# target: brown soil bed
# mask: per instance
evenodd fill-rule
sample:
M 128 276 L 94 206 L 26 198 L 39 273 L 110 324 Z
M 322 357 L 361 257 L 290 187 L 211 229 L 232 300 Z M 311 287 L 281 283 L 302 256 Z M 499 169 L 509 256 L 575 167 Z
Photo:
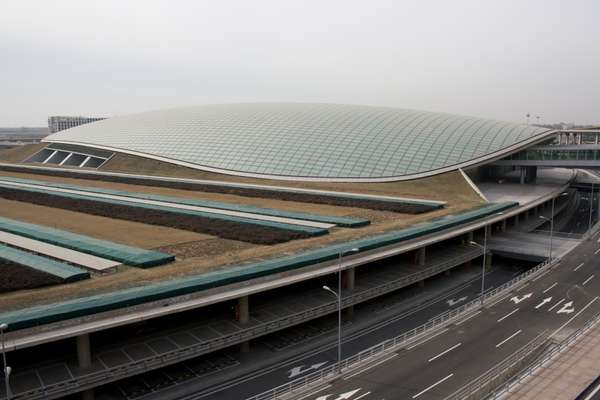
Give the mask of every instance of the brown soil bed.
M 164 181 L 143 178 L 89 174 L 82 172 L 76 174 L 77 178 L 92 180 L 99 180 L 137 185 L 151 186 L 213 193 L 228 194 L 240 196 L 253 197 L 319 204 L 323 204 L 347 207 L 362 208 L 385 211 L 390 211 L 409 214 L 416 214 L 431 211 L 440 207 L 423 204 L 412 204 L 399 201 L 384 201 L 373 199 L 361 199 L 330 195 L 324 195 L 296 192 L 285 192 L 276 190 L 247 188 L 188 182 Z M 75 177 L 70 171 L 47 169 L 49 170 L 36 170 L 35 174 L 63 177 Z M 32 171 L 16 165 L 14 166 L 0 166 L 0 170 L 11 172 L 22 172 L 26 173 Z
M 188 215 L 183 215 L 166 211 L 153 210 L 116 204 L 108 204 L 90 200 L 74 199 L 43 193 L 34 193 L 16 189 L 0 188 L 0 194 L 1 198 L 57 208 L 77 211 L 95 215 L 138 222 L 147 224 L 164 226 L 217 236 L 223 238 L 258 244 L 273 244 L 286 242 L 292 240 L 313 237 L 307 233 L 287 230 L 282 228 L 260 226 Z
M 30 289 L 44 286 L 57 284 L 61 283 L 61 279 L 45 273 L 13 263 L 4 260 L 0 260 L 0 293 L 26 289 Z

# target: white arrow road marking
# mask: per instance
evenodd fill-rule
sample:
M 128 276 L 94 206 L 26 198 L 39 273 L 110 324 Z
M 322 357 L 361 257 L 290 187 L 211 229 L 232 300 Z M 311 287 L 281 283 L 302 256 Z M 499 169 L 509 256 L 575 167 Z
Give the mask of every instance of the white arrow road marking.
M 453 376 L 453 373 L 449 375 L 430 386 L 422 391 L 412 396 L 413 399 L 416 398 L 430 390 L 440 384 L 449 379 Z
M 575 272 L 579 269 L 585 264 L 583 263 L 579 264 L 573 271 Z
M 549 287 L 542 292 L 545 293 L 547 292 L 553 288 L 559 283 L 556 282 Z
M 338 395 L 339 396 L 334 399 L 337 400 L 346 400 L 351 398 L 354 394 L 358 393 L 361 389 L 362 388 L 360 388 Z M 329 394 L 327 395 L 321 396 L 316 399 L 317 400 L 326 400 L 331 396 L 333 395 Z M 363 395 L 358 397 L 361 398 L 365 396 Z M 370 392 L 365 394 L 365 395 L 370 393 Z
M 306 368 L 302 365 L 295 367 L 289 370 L 289 374 L 288 378 L 293 378 L 304 373 L 312 370 L 316 370 L 318 369 L 327 363 L 327 361 L 319 363 L 315 364 L 314 364 Z
M 563 314 L 561 313 L 569 314 L 574 312 L 575 311 L 574 308 L 571 308 L 573 304 L 573 303 L 571 300 L 570 302 L 563 304 L 563 305 L 557 312 L 557 314 Z
M 519 330 L 513 334 L 499 343 L 495 346 L 497 348 L 501 346 L 522 332 L 522 330 Z
M 549 309 L 548 310 L 549 312 L 553 310 L 554 308 L 558 307 L 561 303 L 565 301 L 564 297 L 563 299 L 562 299 L 555 304 Z
M 456 299 L 449 299 L 445 302 L 451 307 L 454 306 L 456 304 L 465 301 L 469 297 L 465 296 L 460 298 Z
M 455 349 L 460 346 L 461 346 L 462 343 L 458 343 L 450 348 L 435 356 L 428 360 L 428 362 L 431 362 L 438 358 Z
M 500 322 L 507 318 L 518 311 L 519 309 L 520 308 L 516 308 L 516 309 L 512 311 L 506 315 L 497 320 L 497 322 Z
M 541 303 L 536 306 L 535 309 L 539 309 L 540 308 L 551 301 L 552 299 L 552 297 L 548 297 L 548 298 L 543 299 Z
M 512 301 L 516 304 L 518 304 L 523 301 L 529 298 L 533 295 L 533 293 L 529 293 L 519 297 L 520 296 L 515 296 L 510 299 Z
M 594 275 L 591 275 L 590 277 L 585 280 L 582 284 L 582 286 L 585 286 L 590 280 L 594 278 Z

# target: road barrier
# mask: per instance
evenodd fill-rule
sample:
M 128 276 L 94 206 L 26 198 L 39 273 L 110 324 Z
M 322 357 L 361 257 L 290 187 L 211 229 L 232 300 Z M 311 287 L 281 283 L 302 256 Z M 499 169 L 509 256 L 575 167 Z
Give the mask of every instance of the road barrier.
M 596 313 L 593 317 L 588 320 L 583 326 L 574 332 L 558 344 L 552 347 L 533 363 L 519 373 L 512 379 L 500 386 L 494 389 L 486 398 L 488 400 L 496 399 L 516 385 L 521 383 L 525 379 L 551 359 L 593 328 L 600 322 L 600 313 Z
M 391 352 L 416 341 L 456 320 L 466 316 L 483 306 L 487 302 L 495 300 L 495 297 L 517 287 L 521 284 L 546 270 L 560 261 L 555 259 L 545 261 L 508 282 L 492 290 L 487 291 L 481 296 L 457 308 L 445 312 L 431 319 L 427 323 L 386 341 L 362 351 L 348 358 L 275 388 L 249 398 L 246 400 L 262 400 L 293 399 L 295 394 L 305 394 L 309 389 L 319 386 L 328 381 L 350 373 L 358 367 L 362 366 L 366 363 L 378 361 Z
M 510 375 L 514 373 L 514 369 L 520 367 L 523 362 L 528 362 L 531 357 L 545 348 L 549 341 L 546 335 L 547 331 L 544 332 L 496 365 L 443 400 L 474 400 L 486 398 L 488 392 L 492 390 L 498 380 L 504 380 L 507 374 Z

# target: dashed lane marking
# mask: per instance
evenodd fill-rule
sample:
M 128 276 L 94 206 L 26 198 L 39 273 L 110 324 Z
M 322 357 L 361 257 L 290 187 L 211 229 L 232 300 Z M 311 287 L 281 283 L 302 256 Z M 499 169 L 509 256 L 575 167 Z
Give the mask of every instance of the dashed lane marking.
M 579 264 L 573 271 L 575 272 L 579 269 L 585 264 L 583 263 Z
M 497 322 L 500 322 L 509 317 L 518 311 L 519 311 L 519 308 L 516 308 L 516 309 L 512 311 L 506 315 L 497 320 Z
M 556 282 L 549 287 L 542 292 L 545 293 L 547 292 L 556 286 L 557 286 L 558 283 Z
M 439 354 L 435 356 L 428 360 L 428 362 L 431 362 L 453 350 L 461 346 L 462 344 L 463 343 L 459 343 L 451 347 Z
M 595 275 L 592 275 L 586 279 L 582 284 L 582 286 L 585 286 L 590 280 L 594 278 Z
M 443 378 L 427 388 L 420 392 L 412 396 L 413 400 L 414 399 L 425 393 L 435 387 L 447 380 L 451 378 L 454 374 L 452 373 L 450 374 L 444 378 Z
M 516 336 L 522 332 L 522 330 L 518 330 L 510 336 L 499 343 L 494 347 L 498 348 Z
M 553 309 L 557 307 L 565 301 L 565 299 L 563 298 L 554 305 L 548 310 L 549 312 L 553 310 Z

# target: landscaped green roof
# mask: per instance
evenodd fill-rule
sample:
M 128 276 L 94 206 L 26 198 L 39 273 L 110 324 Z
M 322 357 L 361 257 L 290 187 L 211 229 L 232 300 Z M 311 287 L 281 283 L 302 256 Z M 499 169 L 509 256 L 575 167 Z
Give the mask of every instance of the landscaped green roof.
M 551 132 L 544 128 L 448 114 L 391 108 L 352 105 L 285 103 L 213 105 L 155 111 L 115 117 L 65 130 L 47 137 L 46 141 L 88 145 L 158 159 L 205 170 L 236 175 L 291 179 L 369 181 L 406 179 L 432 175 L 472 164 L 515 150 L 544 137 Z

